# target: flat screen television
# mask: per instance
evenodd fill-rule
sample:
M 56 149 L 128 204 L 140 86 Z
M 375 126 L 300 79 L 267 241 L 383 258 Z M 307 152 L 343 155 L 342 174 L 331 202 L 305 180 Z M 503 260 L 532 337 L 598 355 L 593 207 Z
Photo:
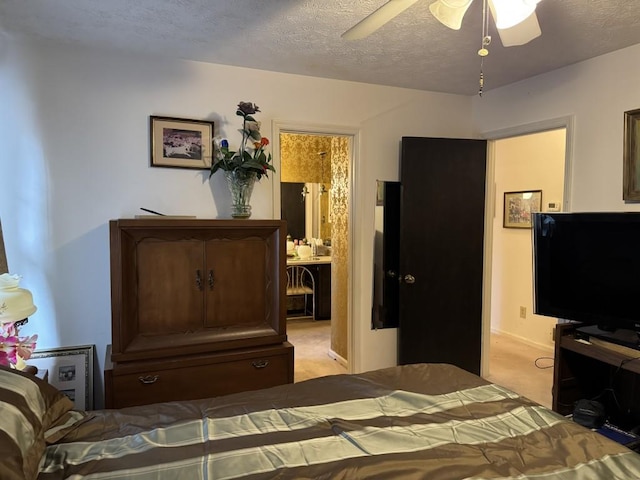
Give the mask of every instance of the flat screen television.
M 548 213 L 534 213 L 532 220 L 534 259 L 534 310 L 537 314 L 582 322 L 591 327 L 591 332 L 597 336 L 605 337 L 614 342 L 638 348 L 638 333 L 640 329 L 640 213 Z

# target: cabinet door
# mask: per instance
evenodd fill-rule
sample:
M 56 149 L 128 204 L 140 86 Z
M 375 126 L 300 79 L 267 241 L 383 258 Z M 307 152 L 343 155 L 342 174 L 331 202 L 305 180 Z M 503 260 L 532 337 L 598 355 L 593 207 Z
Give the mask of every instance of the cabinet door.
M 139 243 L 137 250 L 138 335 L 151 335 L 181 333 L 202 329 L 203 305 L 203 242 L 199 240 L 147 240 Z
M 277 287 L 278 278 L 270 278 L 272 272 L 267 270 L 267 248 L 264 238 L 249 237 L 231 240 L 225 239 L 213 239 L 206 242 L 206 306 L 205 327 L 242 327 L 263 325 L 269 320 L 272 310 L 271 302 L 273 297 L 269 293 Z
M 325 320 L 331 318 L 331 264 L 320 264 L 316 266 L 318 273 L 314 273 L 315 277 L 316 291 L 316 309 L 315 311 L 317 320 Z

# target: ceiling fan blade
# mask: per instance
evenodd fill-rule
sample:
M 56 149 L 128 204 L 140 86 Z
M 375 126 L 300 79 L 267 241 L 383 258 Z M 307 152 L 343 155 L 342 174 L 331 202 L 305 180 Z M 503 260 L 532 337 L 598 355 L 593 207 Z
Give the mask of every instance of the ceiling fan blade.
M 341 37 L 347 40 L 352 40 L 364 38 L 372 33 L 394 18 L 419 0 L 390 0 L 341 35 Z
M 534 12 L 522 22 L 512 27 L 505 29 L 498 29 L 498 33 L 502 44 L 506 47 L 523 45 L 540 36 L 541 32 L 540 26 L 535 12 Z
M 465 14 L 473 0 L 438 0 L 428 6 L 434 17 L 446 26 L 457 31 L 461 28 L 462 21 Z
M 535 11 L 535 6 L 540 0 L 524 0 L 523 5 L 534 5 L 534 11 L 522 21 L 508 28 L 501 28 L 497 27 L 498 33 L 502 44 L 506 47 L 523 45 L 527 43 L 541 35 L 541 31 Z M 496 6 L 493 0 L 489 0 L 488 3 L 494 22 L 497 26 L 497 20 L 498 16 L 496 12 Z

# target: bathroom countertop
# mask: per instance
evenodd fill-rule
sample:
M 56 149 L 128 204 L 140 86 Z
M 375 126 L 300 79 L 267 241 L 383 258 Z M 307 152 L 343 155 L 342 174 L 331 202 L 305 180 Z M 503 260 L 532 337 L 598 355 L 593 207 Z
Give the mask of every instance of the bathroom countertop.
M 302 265 L 307 264 L 331 264 L 331 256 L 314 256 L 303 259 L 298 257 L 287 257 L 287 265 L 294 265 L 298 264 Z

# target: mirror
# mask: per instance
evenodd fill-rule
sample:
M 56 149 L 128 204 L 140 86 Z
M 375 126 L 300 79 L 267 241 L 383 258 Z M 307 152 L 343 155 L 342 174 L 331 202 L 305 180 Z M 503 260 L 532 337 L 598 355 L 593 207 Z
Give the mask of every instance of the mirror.
M 287 221 L 288 232 L 293 240 L 310 239 L 314 238 L 326 241 L 331 239 L 331 213 L 330 194 L 332 174 L 331 162 L 332 158 L 332 138 L 319 135 L 287 133 L 280 135 L 281 151 L 281 218 Z
M 374 239 L 374 266 L 372 320 L 372 329 L 391 328 L 398 328 L 399 312 L 399 278 L 400 218 L 400 182 L 378 181 L 376 187 L 376 200 L 374 224 L 375 228 Z

